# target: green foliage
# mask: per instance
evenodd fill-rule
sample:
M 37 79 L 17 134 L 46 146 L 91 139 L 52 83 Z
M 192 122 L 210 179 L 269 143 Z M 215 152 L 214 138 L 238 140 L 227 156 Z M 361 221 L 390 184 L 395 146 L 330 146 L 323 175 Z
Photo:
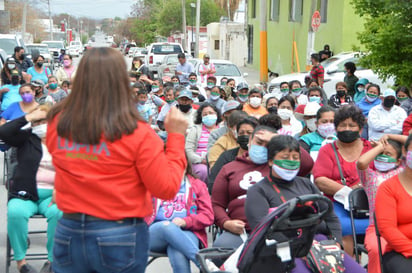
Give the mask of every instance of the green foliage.
M 365 47 L 369 54 L 361 59 L 361 64 L 369 67 L 379 74 L 382 78 L 386 79 L 391 76 L 395 76 L 397 84 L 410 86 L 412 83 L 412 75 L 411 71 L 412 63 L 412 6 L 409 0 L 351 0 L 357 13 L 361 16 L 365 18 L 365 30 L 359 34 L 359 40 Z

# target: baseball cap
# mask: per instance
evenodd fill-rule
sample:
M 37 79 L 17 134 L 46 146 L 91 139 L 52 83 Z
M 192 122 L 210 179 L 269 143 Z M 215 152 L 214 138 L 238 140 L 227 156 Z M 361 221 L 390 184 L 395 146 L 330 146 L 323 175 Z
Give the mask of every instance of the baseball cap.
M 316 116 L 317 113 L 321 106 L 316 102 L 308 102 L 305 107 L 304 110 L 304 116 Z
M 204 54 L 203 58 L 209 58 L 210 60 L 210 55 L 208 54 Z
M 8 59 L 7 57 L 6 63 L 12 64 L 17 62 L 15 60 L 13 57 L 9 57 Z
M 185 89 L 181 91 L 178 97 L 179 98 L 185 97 L 191 99 L 191 100 L 193 99 L 192 96 L 192 92 L 189 90 Z
M 228 101 L 223 105 L 222 110 L 222 114 L 223 114 L 229 111 L 234 110 L 238 108 L 240 104 L 239 102 L 234 100 L 229 100 L 231 101 Z
M 31 85 L 36 87 L 40 87 L 44 86 L 44 82 L 42 80 L 38 79 L 31 81 Z
M 237 90 L 248 89 L 249 89 L 248 85 L 246 83 L 242 82 L 238 84 L 237 89 Z
M 392 89 L 386 89 L 383 94 L 383 97 L 387 97 L 391 96 L 396 97 L 396 92 Z
M 11 76 L 20 76 L 18 70 L 12 70 L 11 72 Z

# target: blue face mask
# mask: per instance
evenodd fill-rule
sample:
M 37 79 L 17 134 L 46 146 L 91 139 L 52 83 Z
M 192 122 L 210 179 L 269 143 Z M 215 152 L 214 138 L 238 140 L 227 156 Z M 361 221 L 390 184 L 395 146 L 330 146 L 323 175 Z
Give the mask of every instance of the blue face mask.
M 317 102 L 319 105 L 321 102 L 321 98 L 320 97 L 312 96 L 313 97 L 309 97 L 309 102 Z
M 210 127 L 214 125 L 216 125 L 217 117 L 217 115 L 208 115 L 203 117 L 202 118 L 202 122 L 205 126 Z
M 268 151 L 266 147 L 257 145 L 251 145 L 249 148 L 249 156 L 252 162 L 259 165 L 264 164 L 266 164 L 268 161 Z

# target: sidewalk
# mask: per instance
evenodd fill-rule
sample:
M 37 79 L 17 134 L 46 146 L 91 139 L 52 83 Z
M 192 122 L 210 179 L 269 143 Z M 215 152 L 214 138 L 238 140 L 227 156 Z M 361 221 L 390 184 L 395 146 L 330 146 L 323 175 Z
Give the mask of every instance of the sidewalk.
M 249 87 L 254 85 L 255 84 L 259 84 L 260 82 L 260 71 L 256 69 L 251 66 L 241 66 L 239 68 L 242 74 L 247 73 L 248 73 L 248 75 L 245 79 L 249 85 Z

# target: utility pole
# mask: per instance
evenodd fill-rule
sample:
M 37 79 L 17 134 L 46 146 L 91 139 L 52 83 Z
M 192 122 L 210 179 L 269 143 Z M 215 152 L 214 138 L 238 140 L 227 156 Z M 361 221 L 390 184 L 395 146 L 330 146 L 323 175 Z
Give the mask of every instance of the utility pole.
M 22 34 L 22 38 L 24 42 L 25 40 L 26 25 L 27 11 L 27 4 L 28 6 L 27 0 L 25 0 L 24 3 L 23 7 L 22 22 L 22 28 L 21 30 Z
M 261 0 L 260 3 L 260 14 L 261 18 L 260 23 L 260 81 L 263 82 L 267 82 L 268 80 L 268 67 L 267 46 L 267 0 Z
M 50 0 L 47 0 L 48 4 L 49 19 L 50 29 L 50 40 L 53 40 L 53 22 L 51 17 L 51 13 Z
M 185 4 L 185 0 L 182 0 L 182 28 L 183 34 L 182 45 L 184 50 L 187 51 L 187 40 L 186 35 L 187 37 L 186 24 L 186 15 Z
M 199 0 L 197 0 L 196 7 L 196 32 L 195 49 L 195 57 L 198 58 L 199 58 L 199 43 L 200 25 L 200 15 L 201 1 Z

